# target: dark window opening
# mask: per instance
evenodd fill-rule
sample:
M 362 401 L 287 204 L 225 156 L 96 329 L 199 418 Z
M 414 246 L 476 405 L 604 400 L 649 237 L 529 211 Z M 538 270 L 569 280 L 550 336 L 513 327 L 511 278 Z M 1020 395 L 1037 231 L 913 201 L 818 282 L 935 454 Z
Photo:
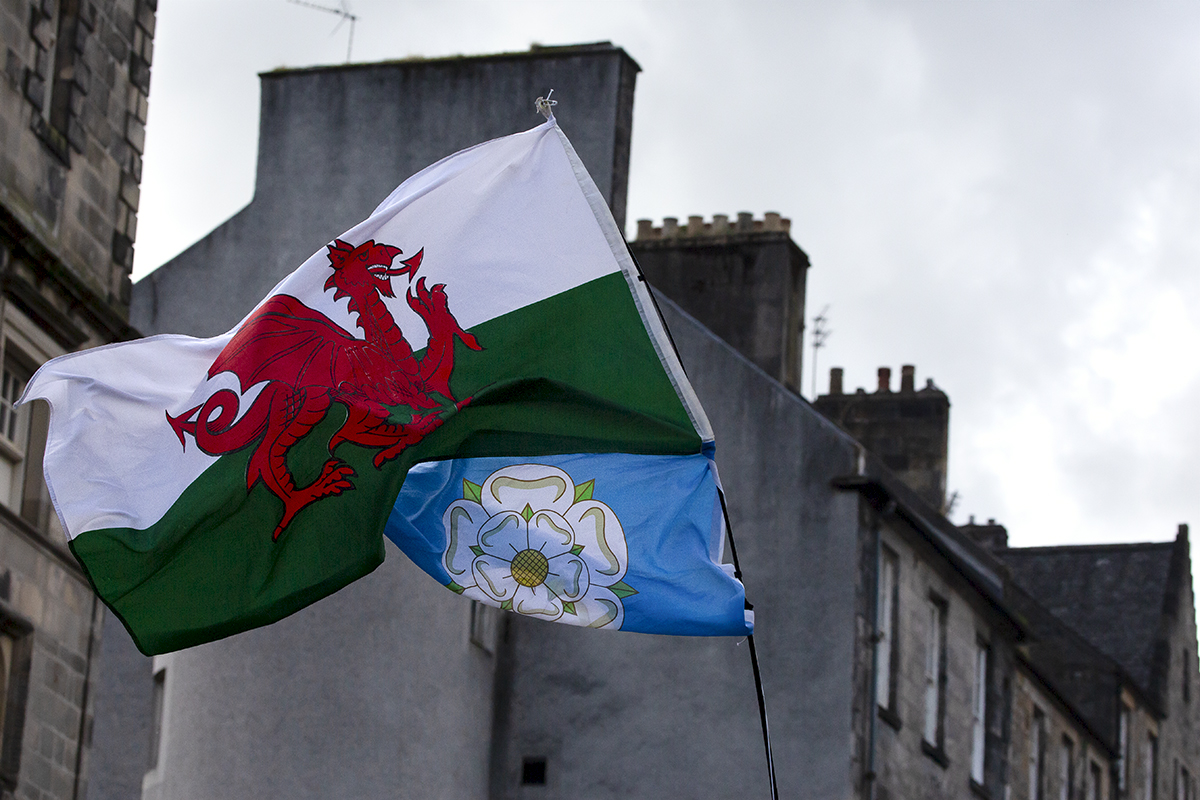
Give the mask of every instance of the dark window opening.
M 546 785 L 546 778 L 547 760 L 543 757 L 528 757 L 523 760 L 521 785 Z
M 151 739 L 150 740 L 148 770 L 154 770 L 158 765 L 162 739 L 165 695 L 165 669 L 160 669 L 154 675 L 153 679 Z
M 1188 651 L 1185 647 L 1182 652 L 1183 673 L 1182 692 L 1183 701 L 1186 703 L 1190 701 L 1190 663 L 1188 655 Z

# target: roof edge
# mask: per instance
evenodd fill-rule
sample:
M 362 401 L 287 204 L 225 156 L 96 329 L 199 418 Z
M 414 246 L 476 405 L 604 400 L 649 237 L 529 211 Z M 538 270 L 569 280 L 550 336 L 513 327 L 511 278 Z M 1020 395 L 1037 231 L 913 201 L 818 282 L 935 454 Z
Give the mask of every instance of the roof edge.
M 637 72 L 643 71 L 637 61 L 623 48 L 607 41 L 589 43 L 549 46 L 534 44 L 529 50 L 475 55 L 458 54 L 432 57 L 415 56 L 371 62 L 317 65 L 302 67 L 281 67 L 257 73 L 260 79 L 287 77 L 299 74 L 370 69 L 384 67 L 398 67 L 435 66 L 458 62 L 480 62 L 561 57 L 565 56 L 614 53 L 621 55 L 631 63 Z

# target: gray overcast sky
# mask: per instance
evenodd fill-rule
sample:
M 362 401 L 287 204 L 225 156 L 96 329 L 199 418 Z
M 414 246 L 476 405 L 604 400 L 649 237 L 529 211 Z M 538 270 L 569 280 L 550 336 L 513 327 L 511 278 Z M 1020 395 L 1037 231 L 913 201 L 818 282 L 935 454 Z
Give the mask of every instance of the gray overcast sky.
M 932 376 L 952 399 L 950 487 L 962 495 L 954 519 L 997 517 L 1017 545 L 1169 539 L 1179 522 L 1200 520 L 1200 5 L 1132 2 L 640 2 L 629 0 L 582 2 L 372 2 L 353 0 L 355 61 L 523 50 L 530 45 L 612 40 L 639 61 L 629 199 L 630 231 L 638 218 L 775 210 L 793 219 L 793 237 L 810 256 L 808 316 L 829 304 L 833 333 L 820 357 L 819 391 L 826 391 L 829 366 L 844 366 L 849 387 L 874 388 L 875 367 L 915 363 L 919 383 Z M 135 275 L 145 275 L 247 204 L 253 192 L 260 70 L 343 62 L 348 34 L 332 15 L 275 0 L 160 3 Z M 806 349 L 805 395 L 811 391 L 811 350 Z M 589 100 L 555 95 L 564 104 Z

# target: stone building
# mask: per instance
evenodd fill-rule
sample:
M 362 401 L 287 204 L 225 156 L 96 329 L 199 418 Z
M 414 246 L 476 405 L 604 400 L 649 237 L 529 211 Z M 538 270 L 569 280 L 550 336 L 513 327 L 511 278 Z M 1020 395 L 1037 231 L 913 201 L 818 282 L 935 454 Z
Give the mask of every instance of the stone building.
M 65 541 L 40 471 L 48 416 L 45 405 L 13 407 L 33 371 L 46 359 L 75 350 L 137 336 L 128 323 L 129 279 L 136 225 L 155 18 L 154 0 L 11 0 L 0 5 L 0 47 L 5 59 L 0 91 L 0 343 L 3 377 L 0 393 L 0 798 L 82 798 L 87 790 L 97 657 L 103 612 Z
M 963 663 L 973 632 L 977 648 L 996 649 L 997 632 L 1010 659 L 987 659 L 1003 673 L 995 700 L 1003 712 L 984 727 L 983 737 L 997 742 L 983 754 L 999 765 L 1005 797 L 1018 800 L 1194 797 L 1200 753 L 1196 730 L 1200 717 L 1190 695 L 1195 678 L 1196 627 L 1187 525 L 1181 525 L 1173 542 L 1118 545 L 1008 548 L 1006 528 L 992 520 L 978 525 L 973 518 L 957 532 L 980 549 L 962 551 L 998 579 L 990 594 L 985 583 L 960 570 L 958 599 L 974 606 L 975 628 L 959 632 L 957 660 L 949 601 L 939 608 L 942 593 L 931 577 L 939 560 L 932 552 L 923 555 L 885 535 L 877 567 L 880 592 L 874 627 L 881 651 L 876 664 L 879 744 L 883 764 L 866 770 L 877 784 L 875 796 L 966 796 L 927 775 L 943 777 L 952 771 L 954 758 L 932 746 L 929 712 L 936 686 L 971 683 L 965 673 L 955 682 L 953 668 L 934 667 L 931 641 L 949 650 L 948 664 Z M 946 431 L 936 432 L 930 419 L 946 420 L 947 399 L 929 383 L 923 392 L 913 392 L 913 367 L 905 366 L 899 398 L 890 389 L 884 367 L 876 393 L 843 394 L 841 369 L 831 369 L 830 394 L 819 397 L 813 407 L 830 412 L 892 456 L 906 484 L 926 501 L 925 520 L 939 519 L 931 510 L 939 495 L 923 496 L 944 480 Z M 910 709 L 922 734 L 905 733 L 906 719 L 878 697 L 891 697 L 882 662 L 910 704 L 923 696 L 911 676 L 925 675 L 923 706 Z M 982 607 L 989 606 L 1012 624 L 984 631 Z M 994 787 L 971 783 L 974 793 L 996 796 Z M 912 475 L 913 464 L 923 464 L 933 475 Z M 959 744 L 960 754 L 975 757 L 977 749 Z M 918 751 L 941 768 L 936 771 L 915 755 Z M 931 411 L 916 410 L 924 392 Z M 909 413 L 897 412 L 897 400 L 911 404 Z M 939 613 L 951 620 L 936 634 Z

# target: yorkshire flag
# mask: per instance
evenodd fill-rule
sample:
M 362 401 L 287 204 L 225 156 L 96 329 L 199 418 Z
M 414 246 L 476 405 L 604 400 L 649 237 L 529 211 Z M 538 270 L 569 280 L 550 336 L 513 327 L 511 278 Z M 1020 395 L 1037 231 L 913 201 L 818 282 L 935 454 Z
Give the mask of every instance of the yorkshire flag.
M 164 335 L 55 359 L 34 375 L 25 395 L 52 405 L 45 469 L 54 504 L 77 556 L 98 591 L 147 654 L 187 647 L 276 621 L 371 571 L 384 559 L 384 534 L 449 591 L 525 616 L 597 628 L 694 635 L 745 635 L 753 629 L 742 586 L 722 560 L 724 530 L 710 429 L 609 211 L 564 134 L 552 119 L 532 130 L 476 146 L 442 160 L 403 183 L 365 220 L 312 255 L 231 332 L 210 340 Z

